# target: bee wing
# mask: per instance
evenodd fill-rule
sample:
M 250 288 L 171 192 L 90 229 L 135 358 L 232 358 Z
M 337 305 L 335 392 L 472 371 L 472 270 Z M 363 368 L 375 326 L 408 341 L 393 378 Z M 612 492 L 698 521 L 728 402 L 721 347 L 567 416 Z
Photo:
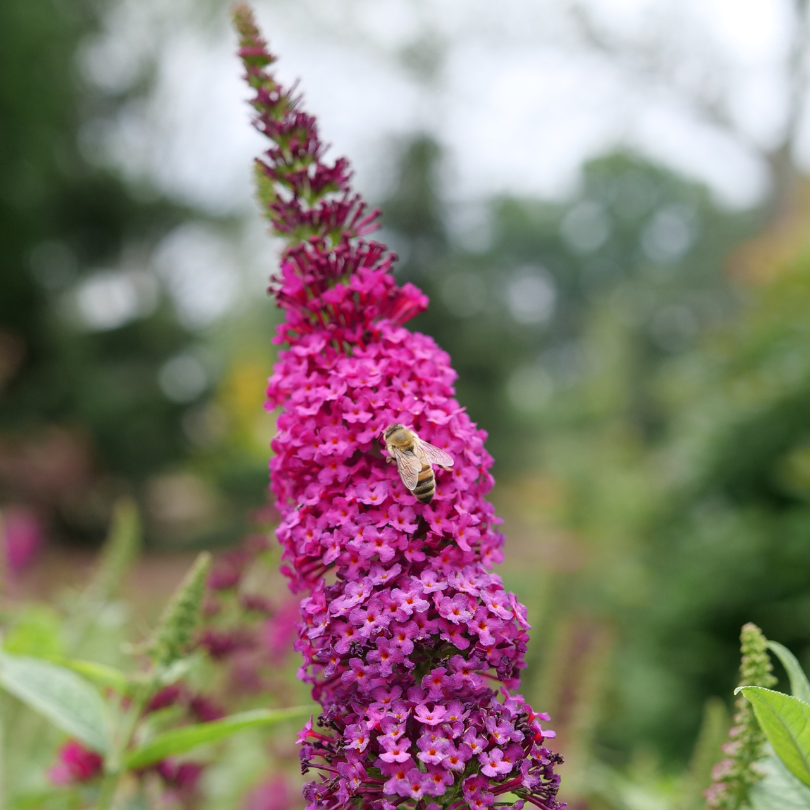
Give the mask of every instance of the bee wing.
M 422 468 L 422 461 L 414 455 L 407 454 L 395 448 L 389 448 L 389 452 L 396 461 L 398 470 L 403 483 L 407 489 L 412 490 L 416 488 L 418 481 L 418 475 Z
M 454 464 L 454 459 L 446 452 L 429 443 L 419 439 L 417 443 L 417 452 L 430 462 L 444 468 L 451 468 Z

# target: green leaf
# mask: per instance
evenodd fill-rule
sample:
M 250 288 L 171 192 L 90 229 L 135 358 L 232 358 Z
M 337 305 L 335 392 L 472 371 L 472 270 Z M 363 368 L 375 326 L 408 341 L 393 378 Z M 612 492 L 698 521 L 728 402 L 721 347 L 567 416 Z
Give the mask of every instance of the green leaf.
M 203 744 L 215 742 L 247 729 L 274 725 L 283 721 L 308 716 L 314 711 L 312 706 L 273 710 L 257 710 L 240 713 L 215 721 L 187 726 L 162 733 L 130 753 L 125 762 L 127 769 L 137 769 L 145 767 L 168 756 L 183 753 Z
M 757 770 L 764 774 L 763 779 L 752 786 L 749 798 L 750 810 L 810 810 L 810 789 L 790 773 L 780 758 L 775 755 L 771 747 L 767 746 L 768 752 L 765 758 L 757 762 Z
M 101 687 L 108 687 L 123 695 L 128 693 L 130 686 L 129 680 L 126 673 L 116 668 L 90 661 L 57 657 L 51 657 L 51 661 L 77 673 Z
M 810 705 L 797 698 L 761 687 L 744 686 L 738 688 L 735 693 L 742 692 L 752 704 L 759 724 L 777 754 L 791 773 L 810 787 Z
M 57 611 L 46 605 L 33 605 L 13 611 L 13 623 L 3 639 L 3 649 L 12 654 L 43 657 L 60 655 L 63 651 L 61 632 L 62 619 Z
M 792 695 L 807 703 L 810 703 L 810 684 L 798 661 L 792 653 L 785 647 L 777 642 L 769 641 L 767 647 L 777 655 L 785 669 L 789 677 Z
M 0 684 L 10 693 L 36 711 L 42 714 L 56 726 L 71 735 L 76 737 L 98 752 L 106 754 L 109 748 L 109 727 L 107 707 L 97 690 L 85 680 L 71 670 L 57 664 L 39 659 L 13 655 L 3 652 L 0 656 Z

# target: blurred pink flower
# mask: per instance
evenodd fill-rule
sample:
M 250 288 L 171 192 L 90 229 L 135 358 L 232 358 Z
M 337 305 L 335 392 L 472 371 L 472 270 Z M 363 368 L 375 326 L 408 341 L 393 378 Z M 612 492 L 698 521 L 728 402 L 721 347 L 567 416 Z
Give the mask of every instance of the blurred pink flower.
M 155 768 L 166 784 L 169 797 L 182 801 L 188 801 L 193 797 L 204 769 L 202 764 L 191 762 L 183 762 L 179 763 L 173 759 L 163 759 Z
M 271 657 L 275 663 L 281 663 L 290 652 L 297 637 L 297 624 L 299 613 L 299 607 L 296 601 L 291 598 L 279 607 L 274 616 L 266 621 L 264 628 L 264 639 Z
M 76 783 L 87 782 L 101 774 L 103 763 L 102 757 L 75 740 L 69 740 L 60 749 L 57 763 L 49 771 L 48 775 L 51 782 L 56 785 L 67 785 Z
M 288 810 L 294 806 L 293 794 L 284 776 L 279 774 L 254 788 L 247 796 L 242 810 Z
M 196 695 L 190 699 L 189 707 L 200 722 L 212 722 L 223 718 L 226 714 L 225 710 L 214 701 L 203 695 Z
M 31 510 L 24 507 L 9 507 L 0 513 L 0 534 L 2 534 L 4 565 L 13 576 L 17 575 L 34 561 L 44 545 L 44 534 L 42 525 L 36 514 Z

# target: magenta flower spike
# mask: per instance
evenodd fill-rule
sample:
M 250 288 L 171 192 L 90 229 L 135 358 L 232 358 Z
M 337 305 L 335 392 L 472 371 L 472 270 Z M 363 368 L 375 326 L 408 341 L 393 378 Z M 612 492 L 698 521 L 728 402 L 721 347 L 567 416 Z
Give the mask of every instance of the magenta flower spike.
M 526 611 L 490 569 L 502 559 L 503 536 L 495 529 L 499 521 L 486 497 L 493 484 L 484 436 L 454 398 L 454 373 L 448 356 L 427 336 L 407 330 L 402 324 L 427 307 L 427 299 L 413 284 L 397 285 L 391 273 L 395 255 L 369 237 L 379 218 L 350 187 L 350 168 L 345 158 L 326 163 L 315 119 L 301 111 L 301 99 L 278 84 L 268 69 L 275 60 L 259 34 L 248 6 L 238 5 L 234 14 L 258 129 L 273 143 L 256 165 L 260 198 L 275 231 L 289 241 L 270 291 L 286 314 L 274 341 L 283 346 L 268 386 L 267 409 L 280 409 L 270 465 L 272 487 L 282 519 L 277 531 L 291 588 L 302 595 L 296 648 L 304 658 L 298 676 L 310 685 L 323 713 L 299 733 L 302 770 L 316 774 L 303 791 L 309 809 L 361 807 L 371 810 L 485 808 L 505 802 L 554 810 L 559 779 L 553 768 L 562 759 L 546 748 L 548 715 L 535 712 L 515 693 L 528 639 Z M 436 492 L 429 506 L 419 501 L 400 479 L 395 465 L 385 463 L 383 431 L 398 422 L 453 457 L 452 469 L 435 468 Z

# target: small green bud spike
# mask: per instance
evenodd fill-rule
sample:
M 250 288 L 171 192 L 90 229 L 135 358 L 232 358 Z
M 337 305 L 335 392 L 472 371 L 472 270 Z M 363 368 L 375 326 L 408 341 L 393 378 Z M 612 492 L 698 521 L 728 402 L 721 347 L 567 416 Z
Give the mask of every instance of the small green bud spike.
M 746 805 L 752 786 L 762 778 L 755 768 L 755 763 L 761 758 L 765 736 L 760 729 L 750 702 L 741 693 L 736 701 L 732 728 L 729 732 L 729 740 L 721 748 L 727 756 L 714 767 L 712 774 L 714 781 L 705 794 L 707 799 L 706 810 L 740 810 Z M 776 683 L 767 649 L 767 640 L 758 627 L 751 622 L 743 626 L 741 634 L 741 686 L 756 686 L 770 688 Z
M 724 701 L 717 697 L 708 699 L 705 705 L 701 727 L 695 744 L 687 773 L 684 780 L 680 801 L 677 805 L 677 810 L 701 810 L 705 803 L 703 792 L 712 781 L 712 769 L 716 761 L 717 752 L 727 739 L 731 720 L 728 709 Z
M 94 577 L 88 588 L 87 594 L 93 602 L 106 602 L 116 593 L 127 570 L 138 555 L 141 547 L 141 528 L 139 515 L 135 502 L 128 498 L 122 498 L 116 502 L 109 534 L 102 551 L 101 559 Z
M 201 553 L 166 607 L 148 649 L 148 654 L 158 668 L 164 668 L 186 655 L 199 620 L 207 576 L 211 565 L 211 555 L 206 552 Z

